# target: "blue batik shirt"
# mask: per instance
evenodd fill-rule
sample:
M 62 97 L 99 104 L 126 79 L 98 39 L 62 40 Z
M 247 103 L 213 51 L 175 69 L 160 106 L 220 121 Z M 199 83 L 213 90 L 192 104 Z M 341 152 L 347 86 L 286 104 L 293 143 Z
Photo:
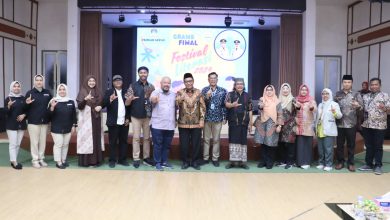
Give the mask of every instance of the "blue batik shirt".
M 226 89 L 223 88 L 218 86 L 216 88 L 213 92 L 212 90 L 212 94 L 209 99 L 208 97 L 207 99 L 207 92 L 209 91 L 210 87 L 210 85 L 202 89 L 202 94 L 204 98 L 206 105 L 206 112 L 205 121 L 208 122 L 222 122 L 225 118 L 226 120 L 226 109 L 224 101 L 226 97 L 227 93 Z

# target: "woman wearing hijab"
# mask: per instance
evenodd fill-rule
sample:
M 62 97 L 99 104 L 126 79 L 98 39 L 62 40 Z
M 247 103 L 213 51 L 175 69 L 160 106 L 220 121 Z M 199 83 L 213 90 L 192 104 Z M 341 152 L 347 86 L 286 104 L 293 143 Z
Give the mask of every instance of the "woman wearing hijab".
M 301 85 L 299 89 L 299 94 L 295 100 L 294 105 L 297 111 L 296 118 L 295 116 L 296 124 L 295 131 L 296 135 L 297 153 L 297 165 L 304 169 L 308 169 L 310 166 L 312 158 L 312 145 L 314 133 L 314 127 L 315 117 L 317 109 L 315 100 L 310 96 L 309 89 L 307 85 Z
M 10 160 L 11 166 L 15 169 L 22 169 L 22 164 L 17 162 L 17 158 L 20 147 L 21 142 L 25 131 L 27 127 L 26 122 L 25 106 L 24 97 L 21 92 L 21 84 L 17 81 L 13 81 L 10 85 L 10 90 L 9 94 L 4 103 L 6 115 L 6 129 L 9 141 L 9 150 Z
M 227 117 L 229 128 L 229 157 L 230 163 L 226 166 L 226 170 L 235 167 L 239 167 L 245 169 L 250 169 L 246 164 L 247 160 L 247 134 L 251 132 L 252 128 L 252 102 L 251 98 L 248 93 L 245 92 L 245 86 L 243 78 L 236 78 L 235 81 L 233 91 L 229 92 L 226 97 L 225 101 L 225 105 L 227 109 Z
M 321 92 L 322 98 L 322 102 L 319 104 L 318 109 L 316 124 L 316 129 L 318 144 L 319 164 L 316 168 L 327 171 L 331 171 L 333 164 L 333 146 L 334 140 L 337 135 L 337 130 L 336 119 L 340 119 L 342 116 L 342 114 L 338 103 L 334 102 L 332 92 L 330 89 L 326 88 Z
M 69 166 L 66 160 L 67 156 L 69 143 L 71 136 L 71 131 L 72 133 L 77 125 L 76 110 L 74 101 L 69 99 L 67 86 L 64 84 L 60 84 L 57 89 L 56 97 L 51 100 L 49 104 L 49 110 L 51 117 L 51 132 L 53 139 L 54 143 L 53 150 L 54 160 L 56 163 L 56 167 L 60 169 L 64 169 Z
M 281 103 L 282 111 L 282 116 L 284 125 L 281 130 L 279 138 L 279 147 L 281 151 L 281 155 L 283 159 L 283 164 L 285 164 L 285 169 L 291 169 L 293 164 L 295 160 L 295 137 L 294 128 L 296 125 L 295 119 L 296 111 L 295 107 L 293 106 L 294 98 L 291 92 L 291 86 L 287 83 L 283 83 L 280 89 L 279 99 Z
M 259 108 L 260 114 L 257 119 L 255 123 L 256 130 L 255 131 L 254 140 L 256 144 L 261 144 L 261 151 L 262 161 L 258 165 L 259 169 L 265 167 L 268 169 L 272 169 L 274 162 L 274 157 L 275 149 L 278 145 L 279 135 L 283 124 L 282 113 L 282 108 L 280 102 L 277 97 L 275 91 L 274 87 L 271 85 L 267 85 L 264 89 L 263 96 L 259 101 Z
M 102 96 L 97 86 L 96 78 L 93 76 L 87 76 L 83 84 L 77 97 L 78 109 L 80 110 L 78 116 L 78 125 L 77 142 L 78 164 L 80 166 L 86 167 L 91 166 L 100 166 L 103 162 L 103 156 L 102 151 L 104 151 L 104 146 L 103 131 L 101 125 L 101 114 Z
M 46 146 L 46 142 L 47 132 L 49 120 L 49 113 L 47 107 L 49 103 L 52 98 L 50 91 L 44 88 L 44 77 L 38 74 L 34 76 L 34 88 L 27 92 L 25 97 L 27 121 L 28 121 L 28 129 L 30 140 L 30 146 L 32 158 L 32 166 L 35 168 L 47 167 L 47 164 L 44 160 L 44 155 Z

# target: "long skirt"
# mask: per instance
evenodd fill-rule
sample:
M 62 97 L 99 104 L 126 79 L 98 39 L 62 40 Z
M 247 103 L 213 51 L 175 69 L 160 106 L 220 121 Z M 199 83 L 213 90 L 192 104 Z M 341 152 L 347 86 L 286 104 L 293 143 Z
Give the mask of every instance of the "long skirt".
M 248 126 L 246 125 L 239 125 L 235 126 L 229 126 L 229 149 L 230 161 L 239 161 L 246 162 L 247 160 L 247 134 Z
M 312 149 L 313 137 L 311 136 L 307 136 L 297 135 L 296 140 L 297 153 L 296 158 L 298 167 L 299 166 L 305 165 L 309 165 L 311 164 L 312 156 Z

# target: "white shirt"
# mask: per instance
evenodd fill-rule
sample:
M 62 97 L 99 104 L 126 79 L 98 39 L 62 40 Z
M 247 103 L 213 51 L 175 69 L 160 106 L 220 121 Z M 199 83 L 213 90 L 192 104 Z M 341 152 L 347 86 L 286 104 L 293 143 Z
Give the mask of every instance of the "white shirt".
M 115 89 L 118 97 L 117 96 L 118 104 L 118 112 L 117 121 L 117 125 L 123 125 L 125 123 L 125 119 L 126 111 L 124 102 L 122 96 L 122 90 L 119 90 Z

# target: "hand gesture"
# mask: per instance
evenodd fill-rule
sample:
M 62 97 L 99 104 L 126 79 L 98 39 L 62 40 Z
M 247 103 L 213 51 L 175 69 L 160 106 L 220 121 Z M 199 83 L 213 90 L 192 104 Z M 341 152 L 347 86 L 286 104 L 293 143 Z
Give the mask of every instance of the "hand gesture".
M 330 111 L 334 114 L 336 113 L 336 110 L 332 104 L 331 107 Z
M 301 107 L 301 103 L 297 102 L 293 102 L 293 103 L 296 108 L 300 108 Z
M 19 122 L 23 121 L 26 116 L 25 114 L 20 114 L 22 115 L 17 116 L 16 120 Z
M 30 104 L 36 100 L 34 99 L 32 99 L 32 95 L 30 93 L 30 95 L 26 100 L 26 104 Z
M 157 96 L 153 96 L 151 97 L 151 101 L 153 104 L 157 104 L 159 102 L 160 94 L 155 95 Z
M 206 94 L 206 97 L 209 98 L 211 97 L 212 93 L 211 87 Z
M 238 103 L 239 99 L 238 97 L 236 101 L 232 103 L 232 107 L 237 107 L 243 105 Z
M 15 102 L 14 100 L 13 102 L 10 96 L 9 101 L 7 104 L 8 105 L 8 109 L 12 108 L 11 107 Z
M 264 105 L 263 98 L 262 96 L 259 100 L 259 101 L 258 105 L 260 109 L 264 108 Z
M 110 103 L 116 99 L 117 99 L 118 96 L 115 95 L 115 91 L 113 91 L 113 93 L 110 97 Z
M 204 126 L 204 121 L 200 121 L 199 124 L 199 128 L 203 128 Z
M 96 112 L 100 112 L 102 108 L 101 106 L 97 106 L 94 108 Z
M 382 110 L 385 110 L 385 106 L 383 102 L 381 102 L 378 104 L 378 108 Z
M 276 133 L 280 133 L 281 131 L 281 126 L 277 126 L 276 129 Z
M 55 111 L 54 110 L 58 102 L 57 101 L 53 99 L 50 104 L 51 108 L 51 111 Z
M 252 132 L 252 124 L 254 123 L 249 123 L 248 130 L 249 134 L 250 133 Z
M 125 124 L 124 124 L 126 127 L 129 126 L 130 122 L 129 119 L 126 119 L 125 122 Z
M 91 95 L 91 91 L 90 90 L 89 94 L 83 99 L 87 101 L 92 99 L 95 98 Z

